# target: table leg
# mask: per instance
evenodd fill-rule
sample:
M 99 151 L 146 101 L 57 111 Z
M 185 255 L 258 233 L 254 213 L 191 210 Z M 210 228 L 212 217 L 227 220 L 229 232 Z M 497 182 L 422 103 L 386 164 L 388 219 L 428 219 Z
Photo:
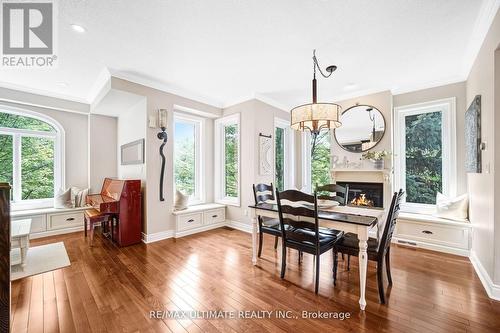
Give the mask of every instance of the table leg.
M 21 263 L 21 265 L 24 267 L 26 265 L 26 261 L 28 246 L 28 244 L 21 241 L 20 247 Z
M 368 229 L 365 227 L 358 227 L 359 249 L 359 261 L 360 297 L 359 302 L 361 310 L 365 310 L 366 306 L 365 292 L 366 290 L 366 277 L 368 260 L 367 251 Z
M 256 213 L 254 209 L 250 209 L 251 213 L 252 225 L 252 261 L 253 265 L 257 265 L 257 230 L 258 232 L 257 218 Z

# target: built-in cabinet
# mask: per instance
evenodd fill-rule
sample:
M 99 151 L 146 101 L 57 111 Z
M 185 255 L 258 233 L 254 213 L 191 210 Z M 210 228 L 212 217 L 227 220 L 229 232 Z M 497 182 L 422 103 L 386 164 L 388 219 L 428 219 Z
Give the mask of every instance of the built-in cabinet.
M 225 206 L 220 204 L 205 204 L 201 205 L 193 206 L 181 211 L 174 211 L 173 213 L 176 217 L 176 222 L 175 237 L 181 237 L 192 234 L 224 226 L 225 224 Z
M 11 212 L 11 220 L 31 219 L 32 223 L 31 222 L 30 238 L 32 239 L 54 235 L 79 231 L 84 230 L 84 210 L 89 208 L 87 207 L 80 207 L 82 208 L 60 209 L 51 208 L 45 209 L 18 211 Z

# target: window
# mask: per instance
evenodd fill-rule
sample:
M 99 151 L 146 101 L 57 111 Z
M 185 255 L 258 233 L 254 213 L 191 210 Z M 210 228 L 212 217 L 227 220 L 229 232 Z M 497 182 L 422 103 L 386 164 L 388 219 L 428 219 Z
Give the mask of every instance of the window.
M 279 118 L 275 118 L 275 186 L 279 191 L 283 191 L 284 189 L 288 189 L 294 186 L 293 181 L 294 177 L 293 160 L 293 133 L 288 122 Z
M 412 212 L 429 213 L 436 202 L 436 193 L 440 192 L 449 195 L 455 195 L 455 169 L 455 99 L 447 99 L 439 101 L 396 108 L 395 113 L 396 124 L 395 131 L 395 182 L 396 188 L 404 188 L 406 195 L 404 209 Z
M 45 116 L 15 109 L 0 107 L 0 147 L 2 147 L 0 155 L 0 182 L 9 182 L 12 187 L 11 196 L 13 209 L 22 209 L 51 207 L 53 203 L 53 198 L 56 191 L 64 186 L 63 181 L 62 150 L 63 130 L 57 123 Z
M 201 173 L 203 169 L 201 164 L 202 160 L 201 156 L 202 152 L 201 147 L 201 131 L 202 123 L 201 119 L 184 115 L 174 114 L 174 178 L 175 188 L 185 195 L 190 195 L 189 204 L 195 204 L 204 202 L 204 198 L 202 188 L 202 177 Z
M 314 151 L 313 149 L 313 140 L 311 134 L 308 132 L 304 132 L 302 137 L 303 145 L 303 165 L 302 169 L 303 185 L 304 189 L 312 192 L 317 185 L 322 185 L 331 183 L 331 140 L 332 138 L 331 131 L 324 130 L 317 136 Z
M 239 206 L 240 204 L 240 123 L 240 118 L 239 114 L 228 116 L 215 120 L 215 171 L 216 176 L 215 183 L 216 200 L 222 203 Z

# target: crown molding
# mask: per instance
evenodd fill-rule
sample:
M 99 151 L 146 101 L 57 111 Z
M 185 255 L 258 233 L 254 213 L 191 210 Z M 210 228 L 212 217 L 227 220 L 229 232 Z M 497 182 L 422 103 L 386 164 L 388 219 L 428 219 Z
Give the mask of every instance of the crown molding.
M 108 69 L 111 76 L 155 89 L 179 96 L 185 98 L 190 99 L 194 101 L 199 102 L 218 108 L 222 108 L 222 103 L 219 101 L 206 96 L 201 95 L 194 92 L 171 85 L 155 80 L 147 78 L 141 76 L 112 69 Z
M 466 49 L 466 53 L 464 57 L 462 68 L 462 77 L 466 80 L 478 55 L 483 43 L 495 17 L 500 7 L 500 0 L 484 0 L 480 9 L 474 25 L 472 35 L 468 43 L 468 47 Z

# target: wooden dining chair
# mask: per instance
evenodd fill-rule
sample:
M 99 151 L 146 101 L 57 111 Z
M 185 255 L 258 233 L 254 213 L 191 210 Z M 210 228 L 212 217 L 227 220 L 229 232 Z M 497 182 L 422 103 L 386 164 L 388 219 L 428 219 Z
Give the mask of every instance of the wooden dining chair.
M 348 205 L 348 198 L 349 188 L 347 184 L 345 187 L 335 184 L 327 184 L 322 186 L 316 185 L 316 193 L 318 193 L 318 199 L 327 200 L 337 201 L 341 205 Z M 320 195 L 321 192 L 325 192 L 334 193 L 334 195 Z
M 321 254 L 333 249 L 334 245 L 342 236 L 344 232 L 328 228 L 328 232 L 320 233 L 318 214 L 317 199 L 316 195 L 311 195 L 295 190 L 289 190 L 280 192 L 277 189 L 276 194 L 282 237 L 281 279 L 285 277 L 287 248 L 291 248 L 303 252 L 315 255 L 316 265 L 315 292 L 317 295 L 319 289 L 320 259 Z
M 277 249 L 278 239 L 281 235 L 280 224 L 279 219 L 275 219 L 267 217 L 258 216 L 259 240 L 258 257 L 261 257 L 261 255 L 263 244 L 263 234 L 265 233 L 271 235 L 275 237 L 274 249 Z M 269 200 L 274 200 L 274 191 L 272 182 L 270 185 L 260 183 L 262 184 L 253 185 L 253 189 L 255 204 L 263 203 Z
M 385 304 L 385 295 L 383 281 L 383 266 L 385 261 L 388 284 L 392 286 L 392 279 L 390 269 L 390 248 L 392 237 L 394 231 L 400 208 L 400 202 L 404 193 L 401 188 L 399 192 L 395 192 L 392 198 L 391 203 L 381 237 L 378 239 L 369 237 L 368 242 L 368 249 L 367 247 L 368 260 L 377 261 L 377 278 L 380 303 Z M 334 246 L 334 283 L 336 280 L 338 261 L 337 257 L 338 253 L 347 254 L 349 262 L 349 256 L 359 256 L 359 242 L 358 235 L 353 233 L 346 233 Z

